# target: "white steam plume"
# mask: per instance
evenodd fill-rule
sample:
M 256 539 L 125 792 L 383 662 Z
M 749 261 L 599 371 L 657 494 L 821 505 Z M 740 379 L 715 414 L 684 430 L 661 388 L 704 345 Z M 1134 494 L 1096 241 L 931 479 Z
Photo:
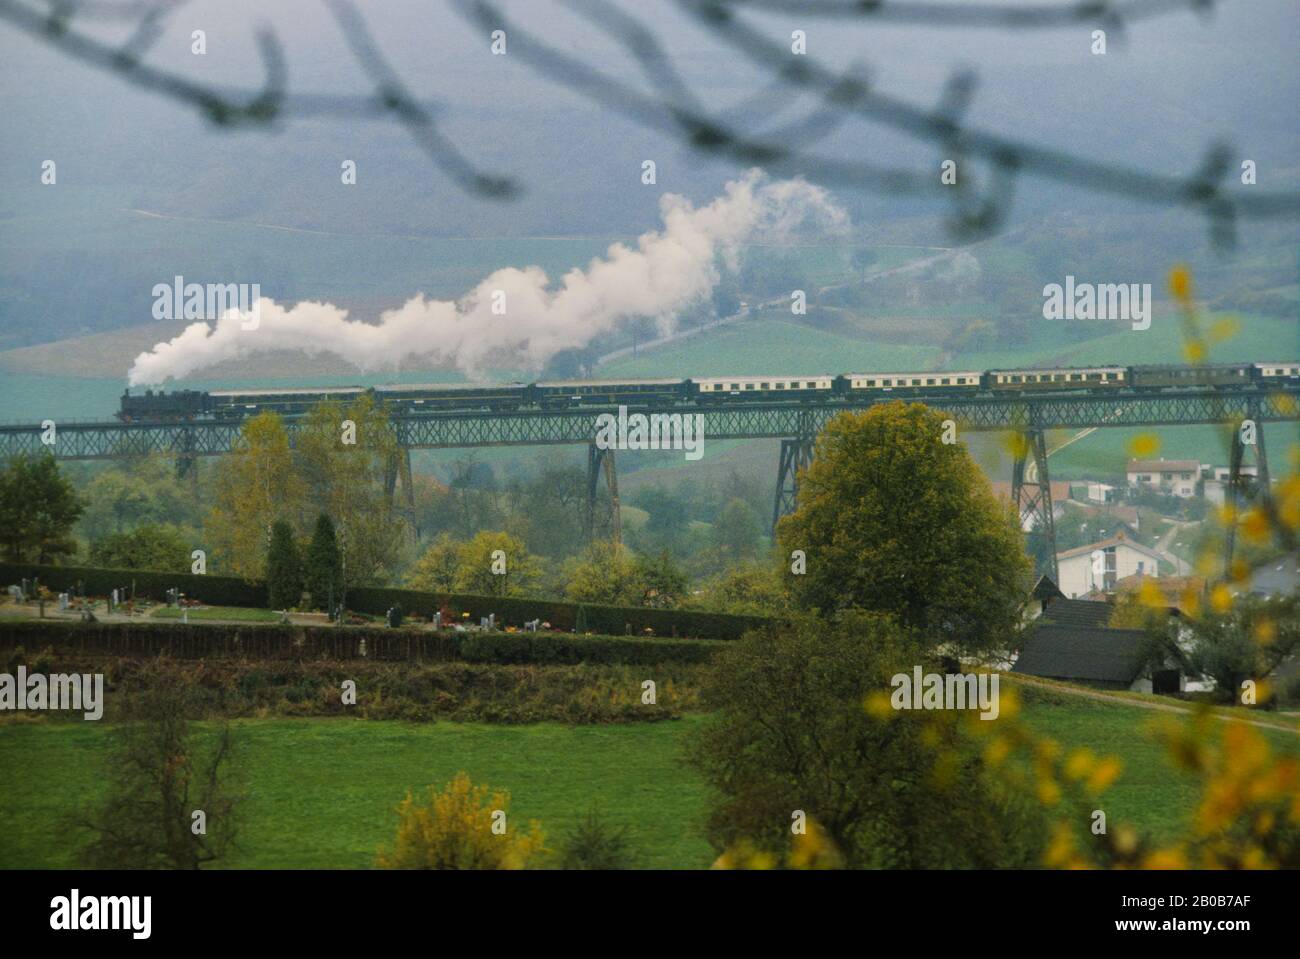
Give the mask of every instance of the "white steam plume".
M 264 297 L 259 302 L 259 327 L 245 331 L 237 311 L 229 311 L 213 325 L 195 322 L 175 338 L 137 356 L 129 373 L 130 385 L 157 384 L 233 359 L 280 350 L 336 354 L 364 371 L 393 368 L 409 355 L 453 363 L 472 376 L 481 376 L 486 367 L 514 363 L 535 370 L 560 350 L 581 346 L 629 316 L 653 317 L 667 333 L 677 312 L 709 296 L 719 280 L 718 258 L 734 271 L 740 244 L 753 240 L 776 240 L 805 225 L 836 233 L 846 229 L 847 218 L 822 189 L 800 180 L 770 181 L 757 170 L 727 184 L 723 195 L 698 209 L 681 196 L 665 195 L 660 201 L 663 229 L 640 236 L 634 249 L 617 243 L 585 270 L 571 269 L 554 289 L 541 267 L 505 268 L 492 273 L 458 301 L 429 299 L 418 293 L 399 308 L 383 312 L 377 324 L 347 319 L 347 311 L 327 303 L 307 301 L 285 308 Z M 505 314 L 493 313 L 494 290 L 505 293 Z

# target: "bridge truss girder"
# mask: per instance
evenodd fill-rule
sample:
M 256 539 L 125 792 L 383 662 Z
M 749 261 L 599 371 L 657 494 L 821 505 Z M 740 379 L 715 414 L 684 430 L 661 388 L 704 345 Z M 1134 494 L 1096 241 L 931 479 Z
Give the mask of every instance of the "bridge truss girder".
M 1251 417 L 1258 423 L 1300 419 L 1300 387 L 1291 385 L 1274 391 L 1246 390 L 1222 393 L 1208 390 L 1098 396 L 998 397 L 931 397 L 928 404 L 952 417 L 962 431 L 1034 430 L 1232 423 Z M 229 453 L 242 425 L 236 421 L 195 421 L 179 423 L 110 423 L 60 423 L 53 446 L 42 445 L 40 425 L 0 426 L 0 458 L 50 449 L 58 459 L 107 459 L 157 453 L 179 456 L 208 456 Z M 588 444 L 595 438 L 598 408 L 555 411 L 532 410 L 396 415 L 392 419 L 399 444 L 407 449 Z M 636 408 L 643 413 L 701 413 L 706 439 L 786 438 L 815 435 L 830 417 L 844 410 L 862 410 L 892 399 L 856 399 L 845 402 L 673 406 Z M 288 418 L 287 425 L 292 439 L 301 421 Z M 908 402 L 925 402 L 926 398 L 908 398 Z

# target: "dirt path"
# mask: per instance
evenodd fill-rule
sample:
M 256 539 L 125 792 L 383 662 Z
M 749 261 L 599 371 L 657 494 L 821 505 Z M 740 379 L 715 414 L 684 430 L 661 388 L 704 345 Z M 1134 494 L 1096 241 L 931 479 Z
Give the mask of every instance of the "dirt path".
M 1070 696 L 1103 701 L 1154 711 L 1190 715 L 1193 711 L 1190 707 L 1177 706 L 1166 702 L 1146 701 L 1111 694 L 1104 691 L 1084 689 L 1056 684 L 1021 675 L 1011 677 L 1017 683 L 1022 683 Z M 1265 729 L 1272 729 L 1300 736 L 1300 727 L 1283 723 L 1272 723 L 1226 715 L 1216 710 L 1215 717 L 1226 722 L 1237 722 Z M 1295 715 L 1290 713 L 1280 715 Z

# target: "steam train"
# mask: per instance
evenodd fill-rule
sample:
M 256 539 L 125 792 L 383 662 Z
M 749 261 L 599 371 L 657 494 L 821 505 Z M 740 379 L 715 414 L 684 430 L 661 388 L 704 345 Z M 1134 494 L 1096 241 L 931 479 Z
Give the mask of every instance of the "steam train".
M 590 406 L 698 404 L 789 401 L 832 401 L 867 395 L 916 396 L 1134 392 L 1203 389 L 1225 390 L 1283 384 L 1300 385 L 1300 360 L 1188 367 L 1167 365 L 1125 366 L 1111 365 L 1042 369 L 1029 368 L 970 371 L 873 372 L 838 374 L 747 376 L 679 379 L 551 381 L 532 383 L 481 384 L 477 383 L 294 388 L 282 390 L 146 391 L 135 396 L 124 390 L 117 418 L 124 422 L 160 422 L 200 419 L 237 420 L 266 411 L 298 416 L 324 400 L 347 404 L 367 393 L 395 412 L 550 410 Z

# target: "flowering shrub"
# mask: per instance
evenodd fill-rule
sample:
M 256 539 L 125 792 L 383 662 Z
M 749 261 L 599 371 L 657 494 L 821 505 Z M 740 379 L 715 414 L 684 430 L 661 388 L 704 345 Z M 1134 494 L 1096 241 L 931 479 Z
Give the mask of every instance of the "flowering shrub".
M 474 786 L 468 776 L 462 771 L 440 792 L 430 785 L 428 804 L 417 803 L 410 792 L 398 808 L 399 821 L 393 848 L 379 850 L 376 866 L 387 869 L 522 869 L 534 866 L 545 852 L 543 835 L 538 822 L 530 821 L 528 834 L 512 830 L 505 815 L 508 811 L 509 795 L 505 792 L 490 793 L 488 786 Z

